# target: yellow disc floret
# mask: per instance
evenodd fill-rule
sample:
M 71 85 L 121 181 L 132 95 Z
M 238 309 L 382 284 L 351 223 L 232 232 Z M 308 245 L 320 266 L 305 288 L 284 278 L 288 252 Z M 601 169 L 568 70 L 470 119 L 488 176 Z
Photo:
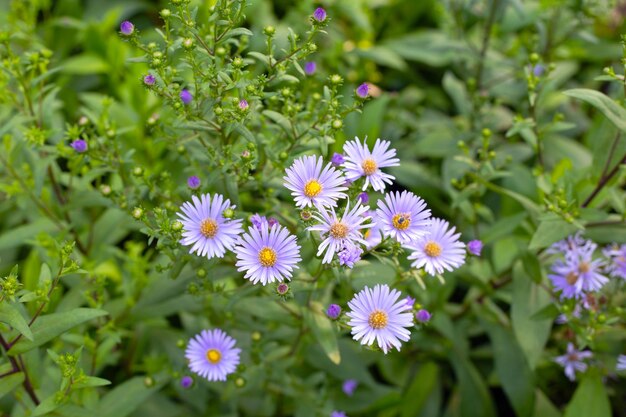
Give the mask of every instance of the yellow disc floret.
M 379 310 L 375 310 L 375 311 L 371 313 L 368 319 L 368 323 L 372 329 L 383 329 L 387 326 L 388 322 L 388 315 L 383 311 Z
M 343 223 L 339 222 L 337 222 L 332 225 L 330 229 L 330 234 L 333 238 L 340 239 L 344 238 L 348 235 L 349 230 L 348 226 Z
M 305 184 L 304 188 L 304 192 L 305 196 L 311 198 L 315 197 L 321 193 L 323 188 L 321 183 L 318 181 L 314 179 L 312 179 Z
M 375 173 L 378 167 L 376 163 L 373 159 L 369 158 L 365 159 L 364 159 L 361 165 L 365 175 L 369 176 Z
M 392 223 L 394 227 L 398 230 L 406 230 L 410 225 L 411 221 L 411 217 L 409 213 L 397 213 L 399 214 L 395 214 L 392 218 Z
M 204 220 L 203 220 L 200 227 L 200 231 L 203 236 L 207 238 L 212 238 L 217 234 L 219 227 L 216 221 L 212 219 L 206 219 Z
M 277 261 L 277 255 L 275 251 L 271 248 L 267 247 L 263 247 L 258 254 L 258 258 L 261 265 L 265 267 L 270 267 L 275 265 Z
M 206 353 L 206 357 L 208 361 L 212 364 L 216 364 L 220 361 L 222 356 L 220 351 L 216 349 L 208 349 Z
M 442 250 L 441 246 L 437 243 L 433 241 L 428 241 L 424 247 L 424 251 L 427 256 L 432 257 L 437 257 L 441 255 Z

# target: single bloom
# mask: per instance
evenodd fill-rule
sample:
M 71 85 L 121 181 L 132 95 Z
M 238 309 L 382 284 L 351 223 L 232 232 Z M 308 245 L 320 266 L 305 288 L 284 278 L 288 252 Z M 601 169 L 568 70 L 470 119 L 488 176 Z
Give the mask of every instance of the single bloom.
M 617 371 L 626 371 L 626 355 L 619 355 L 618 358 L 616 368 Z
M 345 394 L 351 397 L 358 386 L 358 381 L 353 379 L 349 379 L 344 381 L 342 385 L 342 389 Z
M 188 104 L 193 100 L 193 96 L 189 90 L 185 89 L 182 89 L 179 95 L 182 102 L 187 105 Z
M 350 269 L 354 267 L 354 264 L 360 260 L 363 253 L 363 251 L 360 246 L 351 244 L 347 244 L 338 254 L 339 263 L 343 266 L 347 266 Z
M 134 25 L 129 21 L 123 21 L 120 26 L 120 32 L 125 35 L 127 36 L 131 35 L 134 31 Z
M 318 247 L 317 257 L 321 255 L 325 252 L 322 263 L 330 263 L 334 255 L 349 246 L 355 246 L 366 243 L 360 231 L 372 225 L 364 223 L 371 218 L 363 215 L 370 208 L 367 206 L 362 206 L 359 202 L 350 209 L 350 202 L 348 202 L 343 214 L 340 218 L 335 211 L 334 207 L 330 207 L 330 211 L 324 208 L 320 208 L 318 213 L 313 214 L 313 218 L 318 221 L 318 224 L 308 227 L 308 231 L 318 231 L 323 240 Z
M 203 330 L 201 333 L 190 339 L 184 356 L 189 360 L 189 367 L 193 372 L 210 381 L 225 381 L 227 376 L 235 371 L 240 361 L 240 355 L 241 349 L 235 347 L 236 341 L 220 329 L 215 329 L 211 330 Z
M 431 217 L 431 211 L 427 207 L 423 199 L 408 191 L 401 192 L 393 192 L 386 194 L 384 200 L 379 200 L 376 212 L 376 222 L 381 229 L 384 235 L 396 239 L 398 242 L 407 244 L 426 235 L 430 231 Z
M 328 317 L 334 320 L 338 318 L 341 313 L 342 310 L 340 306 L 336 304 L 330 304 L 327 309 L 326 313 Z
M 155 84 L 156 80 L 155 76 L 151 74 L 148 74 L 144 76 L 143 81 L 145 85 L 151 86 Z
M 367 83 L 363 83 L 357 87 L 356 91 L 356 95 L 361 98 L 363 99 L 368 97 L 369 93 L 369 86 Z
M 307 75 L 313 75 L 315 72 L 317 67 L 315 62 L 309 61 L 311 62 L 306 62 L 304 66 L 304 70 Z
M 385 183 L 390 184 L 396 178 L 381 171 L 381 168 L 399 165 L 399 160 L 396 156 L 396 149 L 389 149 L 390 142 L 379 139 L 376 140 L 373 150 L 370 151 L 365 139 L 362 144 L 357 136 L 355 140 L 346 142 L 343 148 L 345 156 L 345 161 L 343 165 L 346 172 L 346 179 L 352 182 L 362 177 L 365 177 L 365 182 L 362 189 L 364 192 L 371 183 L 374 190 L 382 192 L 385 188 Z
M 180 381 L 180 383 L 181 387 L 186 389 L 192 386 L 193 384 L 193 378 L 189 376 L 183 376 Z
M 469 253 L 475 256 L 480 256 L 483 247 L 483 243 L 479 240 L 471 240 L 471 241 L 467 243 L 467 249 Z
M 568 250 L 563 259 L 557 259 L 553 264 L 551 268 L 552 273 L 548 275 L 556 290 L 561 292 L 561 298 L 582 298 L 585 292 L 594 292 L 599 290 L 610 280 L 601 273 L 603 263 L 601 259 L 593 259 L 593 253 L 596 247 L 595 243 L 591 243 L 577 249 Z
M 326 10 L 321 7 L 319 7 L 314 11 L 313 15 L 314 19 L 318 21 L 318 22 L 322 22 L 326 20 L 327 15 Z
M 592 352 L 587 350 L 583 351 L 578 351 L 572 343 L 568 343 L 567 352 L 563 355 L 557 357 L 553 360 L 564 367 L 564 372 L 570 381 L 575 381 L 576 377 L 576 371 L 583 372 L 587 369 L 587 365 L 584 360 L 592 357 Z
M 85 140 L 81 139 L 77 139 L 73 141 L 70 145 L 75 151 L 79 153 L 83 153 L 87 151 L 88 147 L 87 143 Z
M 304 156 L 295 160 L 291 167 L 286 170 L 287 175 L 283 178 L 285 187 L 292 191 L 291 195 L 293 196 L 297 207 L 301 208 L 314 206 L 319 207 L 324 206 L 328 207 L 337 205 L 336 200 L 347 197 L 344 192 L 347 188 L 343 186 L 345 179 L 341 172 L 332 167 L 332 163 L 328 163 L 323 169 L 323 158 L 314 156 Z
M 465 244 L 459 240 L 461 233 L 455 233 L 455 227 L 450 227 L 447 221 L 440 219 L 432 218 L 426 235 L 405 246 L 412 251 L 408 258 L 410 260 L 414 260 L 411 265 L 416 268 L 424 268 L 427 273 L 433 276 L 442 273 L 446 270 L 451 271 L 459 267 L 465 263 L 465 255 L 466 253 Z
M 276 281 L 280 282 L 291 279 L 293 270 L 297 268 L 300 260 L 300 248 L 294 235 L 290 234 L 287 228 L 279 225 L 270 226 L 268 222 L 263 222 L 258 229 L 250 226 L 247 233 L 243 234 L 238 245 L 235 249 L 238 271 L 245 271 L 244 279 L 248 279 L 254 284 L 260 282 L 263 286 Z
M 621 246 L 614 244 L 604 249 L 603 252 L 604 256 L 608 259 L 608 261 L 605 266 L 605 269 L 612 277 L 617 278 L 626 279 L 626 244 L 622 244 Z
M 431 317 L 431 313 L 428 310 L 424 309 L 419 309 L 415 314 L 416 320 L 422 323 L 426 323 L 430 321 Z
M 227 250 L 232 250 L 237 242 L 240 234 L 243 232 L 241 219 L 228 219 L 223 216 L 223 212 L 228 209 L 232 210 L 235 206 L 231 206 L 230 201 L 219 194 L 204 194 L 199 197 L 192 195 L 192 202 L 185 202 L 181 207 L 181 211 L 177 214 L 183 225 L 183 231 L 180 243 L 185 246 L 191 245 L 190 254 L 195 252 L 200 256 L 205 256 L 209 259 L 215 257 L 222 258 Z
M 401 341 L 409 341 L 410 333 L 407 328 L 413 326 L 413 314 L 404 299 L 400 299 L 401 293 L 396 290 L 392 290 L 386 285 L 377 284 L 373 289 L 366 287 L 356 295 L 348 304 L 351 310 L 346 314 L 351 319 L 347 324 L 352 327 L 351 332 L 354 339 L 364 345 L 372 345 L 375 341 L 385 354 L 394 346 L 399 352 L 401 345 Z
M 196 189 L 200 187 L 201 181 L 199 177 L 195 176 L 190 176 L 187 180 L 187 184 L 189 188 L 194 189 Z

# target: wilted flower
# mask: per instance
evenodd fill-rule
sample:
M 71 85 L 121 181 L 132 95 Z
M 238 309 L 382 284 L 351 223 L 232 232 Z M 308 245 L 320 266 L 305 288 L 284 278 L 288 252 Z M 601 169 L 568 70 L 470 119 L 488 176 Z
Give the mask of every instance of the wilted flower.
M 346 178 L 350 181 L 354 181 L 361 177 L 365 177 L 365 182 L 362 189 L 364 192 L 371 183 L 374 190 L 382 192 L 385 188 L 385 183 L 390 184 L 396 178 L 379 170 L 382 168 L 399 165 L 399 159 L 395 158 L 396 154 L 396 149 L 389 149 L 390 142 L 378 139 L 377 140 L 372 151 L 370 151 L 365 140 L 361 144 L 358 137 L 353 141 L 349 141 L 345 143 L 343 149 L 346 156 L 343 166 L 346 172 Z
M 483 247 L 483 243 L 479 240 L 471 240 L 471 241 L 467 243 L 467 249 L 469 253 L 475 256 L 480 256 Z
M 358 381 L 357 381 L 353 379 L 349 379 L 344 381 L 342 385 L 342 389 L 345 394 L 351 397 L 358 386 Z
M 189 368 L 194 372 L 210 381 L 225 381 L 228 374 L 233 373 L 240 361 L 240 355 L 241 349 L 235 347 L 236 341 L 220 329 L 214 329 L 212 330 L 204 330 L 189 341 L 185 356 L 189 361 Z
M 342 310 L 340 306 L 336 304 L 330 304 L 327 309 L 326 313 L 329 318 L 333 319 L 333 320 L 338 318 L 341 313 L 341 309 Z
M 575 372 L 584 372 L 587 368 L 587 364 L 582 361 L 593 356 L 592 352 L 587 350 L 583 351 L 578 351 L 572 343 L 568 343 L 567 351 L 564 355 L 556 357 L 554 361 L 564 367 L 565 374 L 571 382 L 576 379 Z
M 432 218 L 430 226 L 427 229 L 427 233 L 413 242 L 406 247 L 414 252 L 407 258 L 414 261 L 411 265 L 416 268 L 423 268 L 431 275 L 441 274 L 446 270 L 451 271 L 465 263 L 465 244 L 459 241 L 460 233 L 455 233 L 455 227 L 449 228 L 448 222 L 441 219 Z
M 196 189 L 200 187 L 201 182 L 199 177 L 195 176 L 190 176 L 187 180 L 187 184 L 189 188 L 194 189 Z
M 307 75 L 313 75 L 315 72 L 317 67 L 315 62 L 309 61 L 311 62 L 306 62 L 304 66 L 304 70 Z
M 134 25 L 129 21 L 123 21 L 120 26 L 120 32 L 125 35 L 127 36 L 131 35 L 134 31 Z
M 179 95 L 182 102 L 187 105 L 188 104 L 193 100 L 193 97 L 190 91 L 186 89 L 182 89 Z
M 325 20 L 326 20 L 327 15 L 326 10 L 320 7 L 316 9 L 313 14 L 314 19 L 318 21 L 318 22 L 322 22 Z
M 87 143 L 85 140 L 81 139 L 75 139 L 70 145 L 75 151 L 79 153 L 83 153 L 87 151 L 88 147 Z
M 295 160 L 291 167 L 286 170 L 287 175 L 283 178 L 285 187 L 292 191 L 291 195 L 293 196 L 297 207 L 301 208 L 308 207 L 313 205 L 317 207 L 326 206 L 335 206 L 337 199 L 347 197 L 344 192 L 347 188 L 343 186 L 345 180 L 341 172 L 332 167 L 330 162 L 322 169 L 323 161 L 322 157 L 309 156 L 305 156 Z
M 401 192 L 393 192 L 386 194 L 384 200 L 379 200 L 376 212 L 376 221 L 384 235 L 395 239 L 401 243 L 410 243 L 422 237 L 427 234 L 429 230 L 431 211 L 427 209 L 426 204 L 423 199 L 408 191 Z
M 369 94 L 369 86 L 367 83 L 363 83 L 357 87 L 356 91 L 356 95 L 361 98 L 367 98 Z

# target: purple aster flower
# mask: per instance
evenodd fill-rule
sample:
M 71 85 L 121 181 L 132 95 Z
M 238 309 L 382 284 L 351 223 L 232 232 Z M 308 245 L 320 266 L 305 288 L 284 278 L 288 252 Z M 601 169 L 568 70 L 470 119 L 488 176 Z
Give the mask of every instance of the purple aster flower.
M 551 269 L 553 273 L 548 275 L 554 286 L 557 291 L 561 291 L 561 298 L 581 298 L 584 292 L 594 292 L 599 290 L 608 282 L 608 278 L 604 276 L 600 273 L 602 262 L 600 259 L 593 260 L 592 258 L 596 245 L 588 241 L 583 247 L 568 250 L 565 254 L 564 259 L 559 259 L 554 262 Z
M 334 320 L 338 318 L 341 313 L 342 310 L 340 306 L 336 304 L 330 304 L 327 309 L 326 313 L 329 318 Z
M 187 184 L 189 188 L 194 189 L 196 189 L 200 187 L 201 181 L 199 177 L 195 176 L 190 176 L 187 180 Z
M 307 75 L 312 75 L 315 73 L 316 69 L 316 63 L 311 61 L 310 62 L 306 62 L 304 66 L 304 70 Z
M 395 158 L 396 154 L 396 149 L 389 149 L 390 142 L 378 139 L 376 141 L 373 150 L 370 152 L 365 139 L 362 144 L 357 136 L 354 141 L 349 141 L 345 143 L 343 149 L 346 156 L 343 166 L 346 171 L 346 180 L 353 181 L 365 176 L 365 182 L 362 189 L 364 192 L 371 183 L 374 190 L 382 192 L 385 188 L 385 183 L 391 184 L 395 177 L 382 172 L 381 168 L 399 165 L 399 159 Z
M 430 321 L 431 317 L 431 316 L 430 312 L 425 309 L 419 309 L 415 314 L 416 319 L 420 322 L 422 323 L 426 323 Z
M 411 333 L 405 328 L 413 326 L 413 315 L 406 310 L 410 310 L 404 300 L 399 300 L 401 293 L 396 290 L 392 290 L 386 285 L 377 284 L 373 289 L 366 287 L 356 295 L 348 304 L 351 310 L 346 315 L 352 319 L 347 324 L 352 327 L 351 333 L 354 339 L 364 345 L 371 345 L 375 341 L 385 354 L 393 347 L 400 351 L 401 341 L 408 341 Z
M 483 247 L 483 243 L 479 240 L 471 240 L 471 241 L 467 243 L 467 249 L 469 253 L 475 256 L 480 256 Z
M 626 244 L 622 244 L 621 247 L 616 244 L 608 247 L 603 250 L 603 254 L 608 258 L 609 262 L 606 264 L 605 269 L 612 277 L 626 279 Z
M 314 19 L 318 21 L 318 22 L 322 22 L 326 20 L 327 15 L 326 10 L 320 7 L 316 9 L 313 14 Z
M 259 230 L 255 227 L 250 227 L 247 233 L 243 234 L 235 251 L 237 258 L 236 265 L 239 271 L 246 271 L 244 279 L 248 279 L 254 284 L 260 282 L 263 286 L 276 281 L 281 282 L 285 279 L 290 280 L 294 268 L 298 268 L 297 264 L 300 260 L 300 248 L 295 237 L 284 227 L 277 224 L 270 228 L 268 222 L 263 222 Z
M 120 26 L 120 31 L 123 35 L 130 36 L 134 31 L 134 25 L 129 21 L 123 21 Z
M 335 166 L 338 167 L 342 165 L 345 161 L 344 157 L 342 154 L 338 153 L 334 153 L 331 159 L 331 163 Z
M 330 417 L 349 417 L 344 413 L 346 412 L 340 411 L 333 411 Z
M 356 95 L 361 98 L 364 99 L 368 97 L 369 93 L 369 86 L 367 83 L 363 83 L 357 87 L 356 91 Z
M 358 199 L 360 200 L 362 204 L 367 204 L 369 201 L 369 197 L 367 193 L 365 192 L 363 192 L 358 195 Z
M 587 369 L 587 364 L 582 361 L 593 356 L 592 352 L 587 350 L 583 351 L 578 351 L 572 343 L 568 343 L 566 354 L 557 357 L 553 360 L 565 368 L 565 374 L 570 381 L 575 381 L 576 377 L 575 375 L 576 371 L 583 372 Z
M 252 224 L 257 230 L 261 230 L 261 228 L 262 224 L 267 222 L 266 216 L 262 216 L 257 213 L 256 213 L 252 215 L 251 215 L 249 219 Z
M 241 349 L 235 347 L 236 341 L 220 329 L 215 329 L 211 330 L 204 330 L 199 334 L 190 340 L 185 353 L 185 357 L 189 360 L 189 368 L 195 373 L 205 378 L 209 381 L 225 381 L 228 374 L 233 373 L 240 361 L 239 357 Z
M 185 89 L 181 90 L 181 91 L 179 95 L 181 100 L 185 105 L 189 104 L 193 100 L 193 96 L 189 90 Z
M 626 371 L 626 355 L 619 355 L 618 358 L 616 368 L 617 371 Z
M 349 201 L 342 217 L 338 217 L 333 207 L 328 211 L 323 207 L 319 209 L 319 212 L 312 215 L 319 223 L 308 228 L 309 231 L 317 231 L 323 239 L 318 249 L 317 256 L 325 252 L 322 263 L 330 263 L 335 253 L 339 252 L 348 246 L 357 246 L 357 243 L 366 244 L 360 231 L 371 226 L 363 223 L 370 218 L 362 214 L 368 210 L 369 206 L 363 206 L 358 203 L 351 209 Z
M 148 74 L 144 76 L 143 80 L 144 84 L 150 86 L 154 85 L 156 80 L 155 76 L 151 74 Z
M 551 245 L 545 252 L 549 254 L 563 254 L 578 250 L 587 246 L 592 242 L 587 240 L 583 238 L 581 232 L 577 232 L 576 234 L 568 236 L 568 237 Z
M 351 397 L 358 386 L 358 381 L 357 381 L 353 379 L 348 379 L 343 382 L 342 389 L 345 394 Z
M 297 207 L 302 208 L 309 207 L 313 205 L 317 207 L 328 206 L 336 206 L 336 199 L 345 198 L 346 194 L 342 192 L 347 189 L 343 184 L 345 180 L 341 172 L 332 167 L 330 162 L 322 169 L 323 161 L 322 157 L 310 156 L 305 156 L 295 160 L 291 167 L 286 170 L 287 175 L 283 177 L 285 187 L 292 191 L 291 195 L 293 196 Z
M 448 222 L 441 219 L 432 218 L 430 226 L 427 230 L 427 234 L 407 245 L 407 248 L 414 252 L 407 258 L 414 261 L 411 265 L 416 268 L 424 268 L 426 272 L 433 276 L 442 273 L 446 270 L 451 271 L 459 267 L 465 263 L 465 244 L 459 241 L 460 233 L 455 234 L 455 227 L 450 228 Z
M 224 218 L 222 213 L 227 209 L 234 209 L 229 200 L 218 194 L 212 195 L 204 194 L 199 198 L 193 194 L 192 199 L 193 203 L 185 202 L 181 207 L 181 212 L 177 213 L 183 224 L 183 237 L 180 242 L 184 246 L 192 245 L 190 253 L 196 252 L 199 256 L 205 256 L 209 259 L 215 257 L 222 258 L 227 250 L 232 250 L 242 232 L 242 219 L 233 220 Z
M 87 151 L 88 147 L 87 143 L 85 140 L 81 139 L 75 139 L 70 145 L 75 151 L 79 153 L 83 153 Z
M 249 105 L 246 99 L 241 99 L 239 103 L 239 106 L 240 110 L 244 111 L 248 109 Z
M 413 308 L 415 301 L 415 299 L 410 296 L 407 296 L 404 300 L 407 306 L 411 308 Z
M 188 376 L 183 376 L 180 381 L 180 383 L 181 387 L 186 389 L 192 386 L 193 382 L 193 381 L 192 377 Z
M 355 263 L 359 261 L 363 252 L 363 251 L 359 246 L 348 244 L 338 253 L 338 256 L 340 265 L 344 265 L 349 268 L 353 268 Z
M 376 212 L 376 223 L 378 223 L 384 235 L 395 239 L 401 243 L 409 243 L 423 236 L 428 233 L 431 222 L 431 210 L 426 208 L 426 204 L 423 199 L 408 191 L 401 192 L 393 192 L 386 194 L 384 200 L 379 200 Z

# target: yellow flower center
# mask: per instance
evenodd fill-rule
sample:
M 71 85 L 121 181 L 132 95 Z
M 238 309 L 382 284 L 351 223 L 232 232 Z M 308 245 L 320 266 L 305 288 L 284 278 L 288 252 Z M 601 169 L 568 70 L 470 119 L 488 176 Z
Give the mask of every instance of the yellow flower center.
M 569 285 L 573 285 L 578 281 L 579 275 L 574 272 L 571 272 L 566 275 L 566 281 Z
M 362 168 L 364 172 L 367 176 L 374 174 L 378 168 L 376 163 L 373 159 L 369 158 L 362 161 Z
M 366 240 L 369 239 L 369 238 L 371 234 L 371 229 L 367 229 L 363 234 L 363 238 Z
M 395 214 L 392 218 L 392 223 L 395 228 L 399 230 L 405 230 L 409 227 L 411 222 L 411 218 L 409 213 L 397 213 L 399 214 Z
M 206 219 L 204 220 L 203 220 L 200 227 L 200 231 L 203 236 L 207 238 L 212 238 L 217 234 L 219 227 L 216 221 L 212 219 Z
M 376 310 L 369 315 L 368 324 L 374 329 L 382 329 L 386 327 L 388 323 L 388 317 L 386 313 L 380 310 Z
M 428 241 L 424 247 L 424 251 L 428 257 L 437 257 L 441 255 L 442 250 L 441 246 L 437 243 L 433 241 Z
M 262 266 L 266 267 L 270 267 L 275 265 L 277 260 L 277 255 L 275 251 L 271 248 L 267 247 L 263 247 L 258 254 L 258 258 Z
M 340 222 L 337 222 L 332 225 L 330 229 L 330 234 L 333 238 L 340 239 L 344 238 L 348 235 L 349 230 L 348 226 Z
M 304 191 L 305 196 L 311 198 L 315 197 L 321 193 L 323 188 L 321 183 L 314 179 L 309 181 L 305 184 Z
M 590 265 L 586 262 L 581 262 L 579 266 L 579 270 L 581 273 L 585 273 L 589 272 L 590 268 Z
M 209 362 L 213 364 L 214 364 L 218 363 L 221 359 L 222 356 L 219 350 L 215 349 L 209 349 L 206 353 L 206 357 Z

